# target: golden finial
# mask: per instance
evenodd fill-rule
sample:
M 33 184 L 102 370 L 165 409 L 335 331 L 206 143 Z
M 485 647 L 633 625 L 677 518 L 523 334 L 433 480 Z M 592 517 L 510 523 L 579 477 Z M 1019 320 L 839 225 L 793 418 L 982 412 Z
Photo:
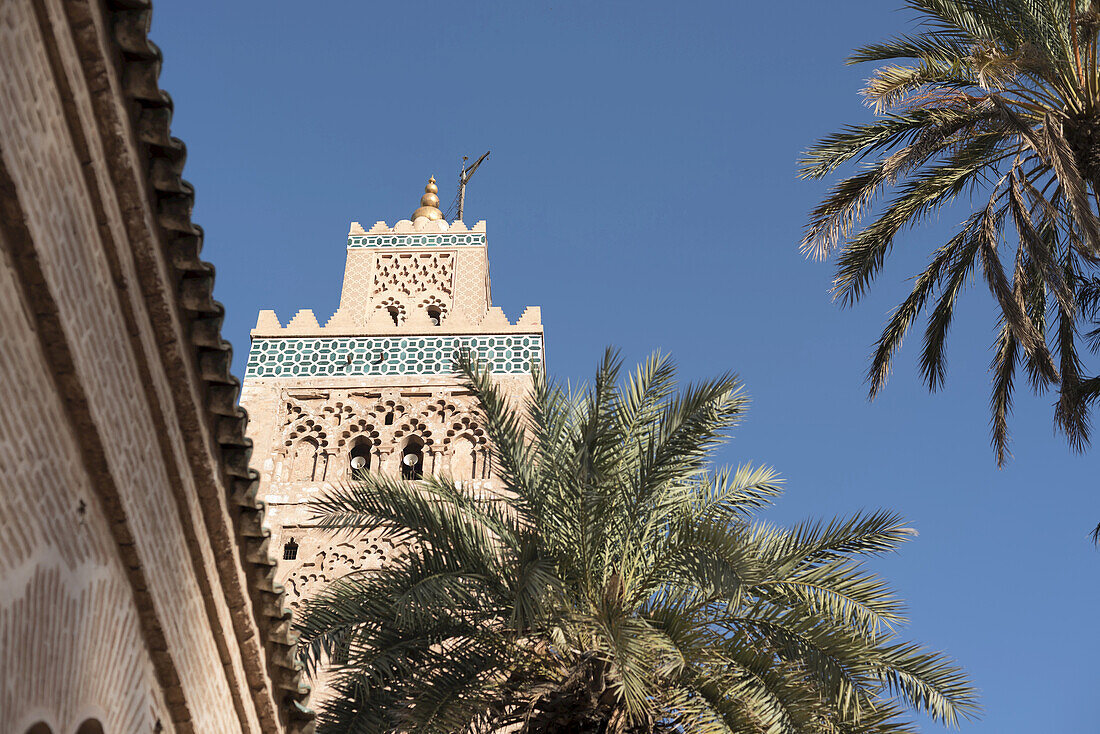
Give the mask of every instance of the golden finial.
M 425 188 L 425 193 L 421 198 L 420 203 L 420 207 L 415 210 L 411 218 L 414 222 L 417 218 L 425 217 L 429 220 L 443 220 L 443 214 L 439 208 L 438 188 L 433 175 Z

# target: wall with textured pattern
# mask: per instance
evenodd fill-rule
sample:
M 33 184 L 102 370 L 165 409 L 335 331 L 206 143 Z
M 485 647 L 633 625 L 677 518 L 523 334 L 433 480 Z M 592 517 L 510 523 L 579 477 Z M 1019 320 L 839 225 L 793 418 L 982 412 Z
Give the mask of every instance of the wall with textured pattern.
M 176 199 L 190 190 L 166 164 L 166 154 L 139 141 L 131 127 L 135 84 L 164 112 L 164 97 L 156 88 L 155 51 L 144 41 L 149 11 L 79 0 L 13 0 L 0 4 L 0 393 L 4 398 L 0 418 L 0 538 L 0 732 L 22 734 L 38 723 L 58 734 L 71 734 L 91 719 L 107 733 L 303 731 L 308 715 L 287 726 L 284 695 L 269 676 L 269 656 L 279 651 L 252 605 L 248 573 L 233 525 L 239 503 L 231 502 L 220 439 L 204 403 L 215 368 L 198 360 L 183 291 L 187 289 L 170 257 L 153 186 L 170 186 Z M 172 220 L 189 227 L 189 205 Z M 127 56 L 115 44 L 119 37 L 136 50 Z M 158 123 L 167 148 L 167 116 Z M 219 341 L 216 330 L 199 339 Z
M 400 221 L 392 228 L 380 221 L 368 232 L 352 223 L 339 311 L 323 325 L 309 309 L 300 311 L 283 326 L 273 312 L 261 311 L 253 337 L 241 400 L 250 413 L 249 435 L 254 443 L 254 464 L 260 472 L 260 494 L 267 506 L 272 550 L 280 560 L 275 579 L 285 586 L 292 609 L 336 578 L 352 572 L 380 569 L 403 551 L 383 536 L 335 537 L 318 529 L 311 517 L 310 499 L 326 489 L 354 478 L 353 459 L 366 463 L 359 471 L 409 479 L 425 476 L 448 476 L 477 491 L 495 496 L 502 487 L 493 465 L 492 452 L 475 401 L 452 370 L 455 357 L 465 351 L 485 365 L 505 392 L 517 400 L 530 389 L 532 370 L 543 366 L 543 331 L 538 307 L 530 307 L 514 323 L 490 303 L 485 223 L 468 230 L 464 224 L 421 219 Z M 315 688 L 314 698 L 321 701 L 330 693 L 322 675 Z M 402 469 L 411 450 L 416 460 L 413 469 Z M 435 323 L 429 318 L 428 308 L 437 309 Z

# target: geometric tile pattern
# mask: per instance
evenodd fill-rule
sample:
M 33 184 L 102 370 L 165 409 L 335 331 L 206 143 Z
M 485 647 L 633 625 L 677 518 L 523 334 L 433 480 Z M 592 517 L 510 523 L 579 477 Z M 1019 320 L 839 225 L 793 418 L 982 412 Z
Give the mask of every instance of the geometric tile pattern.
M 362 337 L 307 337 L 253 338 L 246 370 L 245 377 L 371 376 L 378 375 L 454 375 L 453 362 L 463 348 L 495 374 L 529 374 L 533 364 L 542 367 L 542 336 L 538 334 L 513 334 L 509 335 Z
M 453 246 L 476 245 L 486 245 L 486 233 L 456 233 L 452 234 L 413 234 L 359 235 L 349 236 L 347 248 L 384 247 L 382 246 L 397 247 Z

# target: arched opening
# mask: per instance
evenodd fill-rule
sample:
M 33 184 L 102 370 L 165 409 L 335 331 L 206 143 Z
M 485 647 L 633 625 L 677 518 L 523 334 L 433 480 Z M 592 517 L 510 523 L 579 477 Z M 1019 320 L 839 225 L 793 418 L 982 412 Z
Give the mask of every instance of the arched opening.
M 387 310 L 395 326 L 399 326 L 399 321 L 400 315 L 398 307 L 394 305 L 389 305 Z
M 371 447 L 369 440 L 361 437 L 356 442 L 351 449 L 349 453 L 349 466 L 353 478 L 359 474 L 369 472 L 371 463 L 371 455 L 370 451 Z
M 402 452 L 401 469 L 401 475 L 404 480 L 420 480 L 423 476 L 423 443 L 416 436 L 410 437 Z
M 393 424 L 394 420 L 394 415 L 393 410 L 385 414 L 384 421 L 384 425 L 388 426 Z
M 475 478 L 475 461 L 474 446 L 471 440 L 465 436 L 460 436 L 452 441 L 451 448 L 450 468 L 452 478 L 456 480 L 462 480 Z
M 441 309 L 437 306 L 429 306 L 427 309 L 427 314 L 432 325 L 437 326 L 441 325 L 442 315 Z
M 292 536 L 284 546 L 283 553 L 283 560 L 295 560 L 297 555 L 298 547 L 299 547 Z
M 82 722 L 75 734 L 104 734 L 104 729 L 98 720 L 93 719 L 89 719 Z
M 26 734 L 52 734 L 51 728 L 44 722 L 37 722 L 28 729 L 26 730 Z
M 315 475 L 318 449 L 318 443 L 311 438 L 307 437 L 301 440 L 295 445 L 290 474 L 290 481 L 312 481 Z

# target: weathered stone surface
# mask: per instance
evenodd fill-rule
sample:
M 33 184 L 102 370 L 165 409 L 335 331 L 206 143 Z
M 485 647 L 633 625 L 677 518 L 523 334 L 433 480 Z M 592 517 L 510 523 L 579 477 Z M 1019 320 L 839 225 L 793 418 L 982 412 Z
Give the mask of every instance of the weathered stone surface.
M 274 580 L 285 586 L 291 609 L 332 580 L 350 572 L 381 568 L 403 550 L 381 535 L 350 539 L 321 532 L 309 518 L 308 500 L 328 486 L 352 478 L 353 460 L 364 463 L 363 471 L 403 477 L 403 457 L 413 452 L 421 475 L 448 475 L 488 494 L 499 488 L 488 439 L 472 398 L 449 367 L 457 344 L 500 358 L 493 368 L 497 382 L 516 399 L 530 389 L 530 368 L 542 361 L 543 332 L 538 307 L 529 308 L 515 325 L 490 301 L 484 221 L 468 231 L 464 224 L 418 219 L 415 223 L 404 220 L 391 229 L 380 221 L 367 234 L 357 222 L 351 224 L 340 309 L 322 328 L 311 310 L 301 310 L 283 327 L 273 311 L 260 311 L 241 398 L 250 415 L 248 434 L 255 444 L 251 463 L 260 473 L 259 497 L 266 503 L 270 547 L 280 562 Z M 315 683 L 314 700 L 322 700 L 329 693 L 323 678 Z M 280 354 L 280 367 L 273 368 L 271 354 Z
M 190 221 L 193 190 L 180 176 L 186 151 L 170 134 L 171 101 L 157 86 L 160 53 L 146 38 L 150 14 L 139 3 L 83 0 L 13 0 L 0 4 L 0 387 L 5 397 L 5 417 L 0 420 L 0 529 L 6 548 L 0 562 L 0 731 L 21 734 L 39 723 L 54 732 L 71 732 L 93 719 L 108 732 L 275 732 L 308 730 L 311 725 L 297 681 L 284 670 L 293 645 L 284 620 L 273 621 L 263 610 L 283 599 L 269 574 L 271 561 L 246 544 L 237 527 L 263 510 L 252 493 L 244 415 L 235 404 L 239 384 L 228 372 L 228 346 L 219 336 L 222 307 L 211 299 L 213 268 L 198 260 L 202 231 Z

